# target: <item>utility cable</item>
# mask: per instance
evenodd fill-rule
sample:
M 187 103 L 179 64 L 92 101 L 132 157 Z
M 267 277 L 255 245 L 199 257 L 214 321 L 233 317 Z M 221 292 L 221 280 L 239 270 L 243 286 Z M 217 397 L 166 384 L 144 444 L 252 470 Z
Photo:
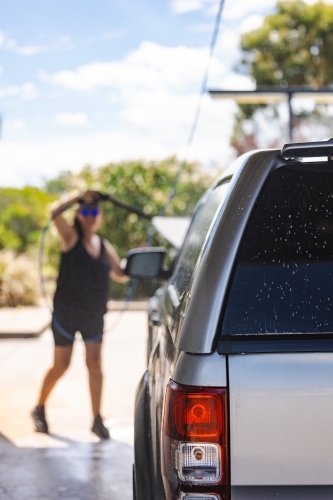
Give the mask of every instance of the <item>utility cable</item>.
M 188 138 L 186 144 L 184 158 L 181 163 L 176 176 L 169 191 L 166 202 L 165 203 L 160 210 L 158 215 L 162 217 L 165 213 L 176 193 L 178 185 L 188 159 L 189 151 L 194 140 L 197 129 L 202 107 L 202 103 L 203 97 L 206 93 L 211 63 L 214 53 L 219 33 L 221 21 L 225 0 L 220 0 L 219 7 L 216 16 L 211 40 L 210 44 L 207 64 L 204 73 L 198 97 L 197 105 L 192 123 L 190 127 Z M 155 228 L 151 226 L 148 233 L 147 244 L 151 244 L 153 238 L 156 232 Z
M 181 163 L 176 176 L 169 191 L 166 201 L 160 210 L 158 216 L 165 216 L 166 211 L 176 194 L 177 188 L 186 164 L 191 146 L 194 140 L 201 112 L 203 96 L 206 94 L 207 89 L 207 85 L 211 64 L 215 49 L 219 33 L 221 21 L 225 0 L 220 0 L 219 7 L 216 16 L 211 40 L 210 44 L 207 64 L 204 73 L 198 97 L 197 105 L 192 123 L 190 127 L 188 138 L 186 144 L 184 157 Z M 134 279 L 131 283 L 129 291 L 125 302 L 124 309 L 120 313 L 128 309 L 128 305 L 133 298 L 138 285 L 138 279 Z M 156 230 L 151 223 L 146 240 L 147 245 L 151 244 L 155 234 L 156 234 Z

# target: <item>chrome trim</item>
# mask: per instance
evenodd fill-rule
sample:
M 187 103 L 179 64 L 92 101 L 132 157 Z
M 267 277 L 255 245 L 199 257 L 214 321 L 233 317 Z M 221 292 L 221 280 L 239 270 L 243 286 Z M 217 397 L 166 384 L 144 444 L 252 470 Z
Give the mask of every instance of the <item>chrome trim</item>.
M 231 500 L 275 500 L 279 499 L 306 500 L 331 500 L 333 497 L 333 486 L 311 485 L 313 486 L 234 486 L 231 487 Z
M 199 500 L 207 499 L 208 498 L 210 500 L 219 500 L 221 499 L 220 495 L 213 494 L 207 493 L 190 493 L 186 492 L 188 493 L 181 493 L 181 495 L 179 498 L 179 500 L 191 500 L 191 498 L 193 498 Z
M 176 289 L 175 289 L 174 285 L 170 284 L 169 284 L 167 288 L 169 296 L 171 300 L 172 304 L 175 308 L 178 308 L 180 304 L 180 303 Z

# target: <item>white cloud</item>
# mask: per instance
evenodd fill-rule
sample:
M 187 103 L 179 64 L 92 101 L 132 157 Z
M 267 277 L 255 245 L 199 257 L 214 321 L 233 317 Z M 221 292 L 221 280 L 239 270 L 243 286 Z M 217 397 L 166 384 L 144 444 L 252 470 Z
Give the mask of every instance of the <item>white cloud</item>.
M 264 17 L 263 15 L 255 14 L 248 16 L 241 23 L 239 30 L 241 33 L 245 33 L 258 28 L 263 25 Z
M 17 41 L 15 39 L 11 38 L 5 38 L 5 42 L 4 45 L 7 50 L 11 50 L 15 49 L 17 45 Z
M 50 75 L 44 72 L 39 72 L 37 76 L 44 83 L 48 82 L 69 89 L 87 91 L 100 86 L 104 86 L 116 88 L 121 92 L 129 88 L 149 88 L 157 91 L 166 87 L 172 88 L 179 92 L 186 86 L 199 82 L 207 62 L 207 49 L 195 49 L 183 46 L 177 47 L 164 47 L 151 42 L 142 42 L 139 48 L 131 53 L 121 62 L 95 62 L 80 67 L 73 71 L 66 70 Z M 221 61 L 214 59 L 215 72 L 223 74 L 225 68 Z
M 19 94 L 20 90 L 20 87 L 16 86 L 7 86 L 9 87 L 0 88 L 0 98 L 1 98 L 20 95 Z
M 32 56 L 37 54 L 53 52 L 57 52 L 61 50 L 69 50 L 74 48 L 74 44 L 69 36 L 63 36 L 51 44 L 37 45 L 31 45 L 14 47 L 17 54 L 25 56 Z
M 200 33 L 211 33 L 212 31 L 212 26 L 211 22 L 207 23 L 202 23 L 190 25 L 187 29 L 189 32 Z
M 229 21 L 246 19 L 248 17 L 260 15 L 265 14 L 269 12 L 273 12 L 276 5 L 276 0 L 251 0 L 251 2 L 244 2 L 244 0 L 234 0 L 231 2 L 226 1 L 225 6 L 223 13 L 222 18 Z
M 14 119 L 4 120 L 4 127 L 5 129 L 14 130 L 23 130 L 26 126 L 26 124 L 24 120 L 20 118 L 16 118 Z
M 38 94 L 37 95 L 37 90 L 35 84 L 28 82 L 20 86 L 16 86 L 14 85 L 6 87 L 0 88 L 0 98 L 9 97 L 18 97 L 23 101 L 36 99 Z
M 222 18 L 229 20 L 242 19 L 248 16 L 273 11 L 276 6 L 276 0 L 252 0 L 249 2 L 242 0 L 233 0 L 231 1 L 225 0 Z M 202 11 L 208 15 L 216 15 L 220 1 L 221 0 L 171 0 L 170 3 L 171 10 L 176 14 L 182 14 L 195 11 Z M 305 0 L 306 3 L 313 4 L 319 0 Z M 323 2 L 327 4 L 332 4 L 333 0 L 327 0 Z
M 34 55 L 36 54 L 45 53 L 49 51 L 49 46 L 45 45 L 40 45 L 42 46 L 28 46 L 18 47 L 17 49 L 17 53 L 21 55 L 28 56 Z
M 161 132 L 162 128 L 160 122 L 156 131 L 150 122 L 149 130 L 139 127 L 118 127 L 102 132 L 81 134 L 76 136 L 56 138 L 48 140 L 22 141 L 9 141 L 3 140 L 0 144 L 0 185 L 5 186 L 41 185 L 43 179 L 53 177 L 61 170 L 68 170 L 77 171 L 84 165 L 88 163 L 94 166 L 99 166 L 112 161 L 141 158 L 155 160 L 176 154 L 181 158 L 184 153 L 184 143 L 187 139 L 188 129 L 188 122 L 184 128 L 178 125 L 176 115 L 173 124 L 169 122 L 164 124 L 164 136 Z M 226 166 L 231 154 L 228 142 L 232 122 L 230 110 L 232 103 L 213 102 L 207 97 L 207 104 L 204 115 L 204 119 L 200 122 L 197 138 L 188 158 L 201 161 L 206 166 L 214 165 Z M 192 106 L 190 114 L 194 113 Z
M 231 1 L 225 0 L 222 16 L 222 19 L 232 20 L 237 19 L 242 19 L 249 15 L 253 15 L 271 10 L 273 10 L 276 5 L 276 0 L 251 0 L 251 2 L 246 2 L 243 0 L 233 0 Z M 176 14 L 180 14 L 193 11 L 202 11 L 208 15 L 216 15 L 221 0 L 171 0 L 171 10 Z
M 69 50 L 75 47 L 75 45 L 69 36 L 66 35 L 59 38 L 52 43 L 48 44 L 31 45 L 19 45 L 18 41 L 13 38 L 8 38 L 5 33 L 0 31 L 0 47 L 24 56 L 32 56 L 38 54 L 52 52 L 57 52 L 61 50 Z
M 100 165 L 126 158 L 146 157 L 151 158 L 158 158 L 168 154 L 169 150 L 151 142 L 149 137 L 145 138 L 139 135 L 130 136 L 127 132 L 114 129 L 98 133 L 82 134 L 76 136 L 57 138 L 43 141 L 39 140 L 28 142 L 4 141 L 0 142 L 0 163 L 4 167 L 0 169 L 0 185 L 14 185 L 18 186 L 26 184 L 40 184 L 43 178 L 49 178 L 55 175 L 62 169 L 78 171 L 84 164 Z M 150 154 L 146 156 L 148 150 Z
M 38 94 L 37 93 L 36 85 L 32 83 L 24 83 L 20 88 L 20 98 L 23 100 L 32 100 L 36 99 Z
M 168 149 L 170 154 L 183 146 L 195 111 L 203 73 L 207 63 L 208 49 L 197 49 L 185 47 L 165 47 L 149 42 L 143 42 L 137 50 L 132 52 L 121 62 L 95 62 L 78 68 L 74 71 L 63 71 L 53 74 L 39 73 L 39 77 L 43 82 L 47 82 L 72 90 L 89 91 L 102 85 L 110 89 L 109 106 L 121 106 L 120 116 L 124 130 L 134 126 L 133 134 L 148 137 L 156 144 L 160 144 L 161 150 L 163 144 L 174 145 Z M 211 104 L 211 99 L 207 97 L 204 103 L 205 110 L 201 117 L 208 117 L 206 129 L 210 131 L 209 136 L 216 137 L 216 126 L 217 116 L 220 116 L 219 106 Z M 228 71 L 218 58 L 214 58 L 211 67 L 211 82 L 222 82 Z M 230 119 L 219 118 L 229 124 L 226 129 L 227 135 L 231 125 Z M 204 159 L 202 143 L 199 156 Z M 230 109 L 229 103 L 223 105 Z M 128 154 L 126 148 L 123 154 Z
M 124 29 L 120 30 L 114 30 L 104 33 L 102 37 L 105 40 L 112 40 L 114 39 L 126 37 L 128 35 L 128 31 Z
M 86 125 L 88 122 L 87 116 L 83 113 L 82 112 L 78 112 L 76 113 L 62 113 L 55 115 L 54 119 L 55 123 L 62 125 L 66 125 L 75 126 L 79 125 L 80 126 Z
M 64 89 L 86 92 L 104 87 L 108 90 L 110 114 L 115 113 L 114 126 L 108 130 L 92 133 L 90 126 L 95 126 L 93 113 L 84 134 L 25 144 L 18 148 L 16 143 L 0 143 L 0 161 L 17 171 L 23 184 L 34 171 L 34 183 L 39 178 L 53 175 L 60 169 L 78 169 L 88 162 L 94 165 L 126 159 L 141 158 L 156 159 L 175 154 L 182 158 L 198 100 L 198 95 L 204 70 L 207 64 L 208 48 L 197 49 L 185 47 L 165 47 L 145 42 L 122 61 L 96 62 L 78 68 L 74 71 L 63 71 L 53 74 L 40 73 L 41 80 Z M 235 106 L 231 101 L 215 101 L 204 95 L 201 114 L 195 139 L 188 158 L 199 160 L 206 166 L 213 165 L 227 166 L 230 157 L 229 139 L 232 129 Z M 249 79 L 231 75 L 227 81 L 228 70 L 217 57 L 212 60 L 210 81 L 219 86 L 224 84 L 233 87 L 249 85 Z M 58 116 L 57 121 L 69 121 Z M 4 184 L 4 179 L 0 177 L 0 184 Z
M 246 76 L 237 74 L 230 73 L 223 77 L 221 81 L 219 88 L 227 90 L 254 90 L 255 88 L 255 84 L 251 79 Z
M 137 158 L 156 159 L 175 154 L 182 158 L 197 103 L 199 90 L 208 55 L 208 48 L 166 47 L 150 42 L 142 42 L 138 48 L 119 61 L 97 61 L 80 66 L 73 70 L 64 70 L 53 73 L 39 72 L 38 77 L 44 87 L 53 86 L 52 93 L 48 89 L 43 95 L 57 94 L 58 98 L 73 98 L 81 98 L 88 106 L 78 106 L 82 113 L 59 113 L 52 118 L 55 122 L 52 139 L 44 139 L 37 134 L 34 141 L 7 140 L 5 136 L 0 143 L 0 179 L 1 185 L 19 185 L 41 182 L 42 178 L 54 176 L 60 169 L 78 170 L 85 164 L 100 165 L 112 161 Z M 234 74 L 230 69 L 239 57 L 238 41 L 240 33 L 256 27 L 267 12 L 275 7 L 275 0 L 253 0 L 249 3 L 242 0 L 226 1 L 220 33 L 212 62 L 208 88 L 241 89 L 253 89 L 253 83 L 249 78 Z M 198 129 L 188 158 L 200 160 L 204 165 L 216 164 L 227 167 L 230 156 L 229 138 L 231 134 L 236 106 L 232 101 L 214 100 L 204 95 Z M 207 17 L 200 29 L 206 29 L 206 23 L 212 27 L 219 0 L 172 0 L 174 12 L 180 13 L 201 9 Z M 37 89 L 31 82 L 23 85 L 0 88 L 0 97 L 14 96 L 24 99 L 37 97 Z M 21 45 L 0 36 L 0 44 L 5 48 L 12 44 L 12 50 L 31 55 L 54 45 Z M 97 95 L 99 104 L 104 96 L 106 109 L 94 108 L 91 102 Z M 71 39 L 65 38 L 59 43 L 61 47 L 70 47 Z M 19 130 L 21 123 L 13 121 L 7 126 Z M 105 121 L 109 118 L 111 124 L 106 131 Z M 104 124 L 103 129 L 99 129 L 99 117 Z M 85 125 L 79 133 L 78 125 Z M 94 41 L 103 39 L 101 34 Z M 87 94 L 94 91 L 93 97 Z M 53 112 L 59 112 L 59 106 Z M 64 105 L 63 109 L 71 109 Z
M 206 10 L 211 11 L 213 6 L 214 7 L 219 5 L 220 0 L 171 0 L 171 8 L 174 13 L 179 14 L 200 10 Z

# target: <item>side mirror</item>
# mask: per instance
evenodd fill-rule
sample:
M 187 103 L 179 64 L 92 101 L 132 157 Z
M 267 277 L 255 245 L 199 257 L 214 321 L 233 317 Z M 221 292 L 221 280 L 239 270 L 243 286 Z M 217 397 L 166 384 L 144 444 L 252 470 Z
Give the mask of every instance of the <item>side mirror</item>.
M 127 260 L 124 272 L 130 277 L 138 279 L 167 279 L 170 275 L 170 271 L 162 267 L 166 254 L 165 248 L 161 247 L 147 248 L 139 248 L 129 251 L 126 257 Z

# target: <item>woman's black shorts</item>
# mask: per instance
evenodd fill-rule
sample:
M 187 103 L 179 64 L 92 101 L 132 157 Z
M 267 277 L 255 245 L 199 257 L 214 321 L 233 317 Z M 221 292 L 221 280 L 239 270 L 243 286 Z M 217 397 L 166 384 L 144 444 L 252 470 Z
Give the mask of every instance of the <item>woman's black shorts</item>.
M 73 345 L 76 332 L 80 332 L 83 340 L 87 343 L 92 342 L 101 342 L 103 334 L 104 322 L 102 314 L 98 315 L 88 316 L 83 317 L 79 315 L 65 315 L 54 312 L 52 319 L 52 330 L 56 346 L 69 346 Z

